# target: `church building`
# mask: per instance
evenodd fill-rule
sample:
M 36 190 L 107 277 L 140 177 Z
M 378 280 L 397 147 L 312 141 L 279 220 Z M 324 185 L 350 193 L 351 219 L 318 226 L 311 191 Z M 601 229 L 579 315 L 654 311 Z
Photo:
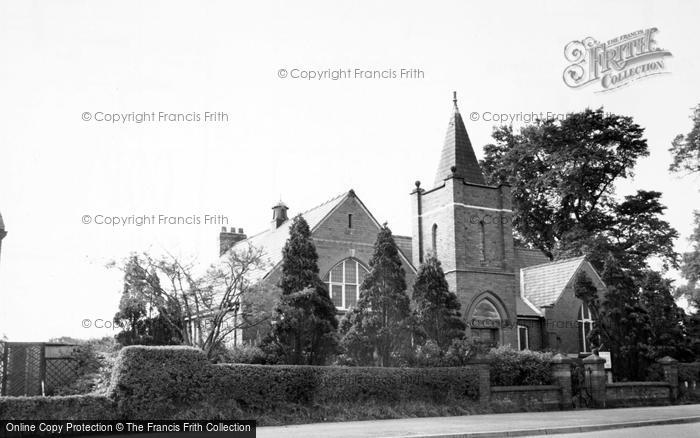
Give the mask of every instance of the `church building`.
M 516 348 L 537 350 L 550 349 L 574 356 L 591 352 L 588 336 L 594 323 L 587 305 L 574 296 L 573 285 L 578 273 L 585 273 L 603 295 L 605 286 L 591 265 L 582 257 L 551 262 L 541 251 L 516 246 L 513 239 L 511 193 L 508 185 L 492 186 L 487 184 L 458 108 L 456 95 L 433 184 L 427 188 L 417 181 L 410 197 L 412 208 L 412 236 L 394 235 L 407 277 L 409 297 L 418 267 L 429 253 L 434 253 L 441 262 L 451 291 L 456 293 L 461 303 L 461 313 L 467 324 L 467 335 Z M 357 303 L 380 224 L 352 189 L 302 213 L 309 225 L 318 254 L 320 274 L 339 313 L 344 313 Z M 260 275 L 260 281 L 276 284 L 281 272 L 282 249 L 289 236 L 290 217 L 287 206 L 280 202 L 273 207 L 272 223 L 263 231 L 248 238 L 241 229 L 223 229 L 220 234 L 220 255 L 243 244 L 263 248 L 270 269 Z M 236 333 L 236 342 L 254 341 L 241 333 Z

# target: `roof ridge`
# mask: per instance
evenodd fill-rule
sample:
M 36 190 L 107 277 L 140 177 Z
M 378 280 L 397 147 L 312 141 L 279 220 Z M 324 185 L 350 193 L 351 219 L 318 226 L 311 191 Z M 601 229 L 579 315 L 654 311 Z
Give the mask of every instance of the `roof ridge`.
M 349 191 L 346 191 L 323 202 L 302 212 L 298 213 L 293 216 L 295 216 L 299 214 L 303 216 L 308 213 L 319 208 L 339 199 L 340 198 L 348 195 Z M 235 243 L 232 247 L 234 247 L 249 241 L 259 236 L 270 233 L 273 233 L 282 228 L 282 226 L 273 229 L 269 228 L 261 231 Z
M 521 268 L 521 271 L 545 266 L 558 264 L 566 262 L 569 262 L 577 260 L 581 261 L 586 259 L 586 258 L 585 254 L 584 256 L 573 257 L 564 259 L 556 260 L 548 262 Z
M 298 214 L 304 215 L 305 214 L 316 209 L 336 200 L 344 196 L 348 195 L 349 191 L 345 191 L 340 194 L 329 199 L 325 201 Z

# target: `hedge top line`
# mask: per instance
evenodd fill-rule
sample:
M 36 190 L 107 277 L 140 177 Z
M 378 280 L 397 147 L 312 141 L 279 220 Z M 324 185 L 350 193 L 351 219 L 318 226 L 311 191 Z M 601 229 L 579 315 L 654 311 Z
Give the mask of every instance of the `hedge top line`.
M 142 354 L 146 355 L 153 354 L 162 354 L 166 355 L 177 352 L 189 354 L 195 359 L 209 362 L 204 352 L 200 348 L 189 346 L 158 346 L 132 345 L 123 347 L 120 351 L 119 356 L 130 356 Z M 329 369 L 333 368 L 342 369 L 415 369 L 426 368 L 433 369 L 436 367 L 375 367 L 347 366 L 335 365 L 331 366 L 311 365 L 291 365 L 287 364 L 281 365 L 237 364 L 239 363 L 220 363 L 211 365 L 224 366 L 240 366 L 266 368 L 270 367 L 285 368 L 296 368 L 300 369 L 307 368 L 318 368 Z M 466 365 L 457 367 L 438 367 L 441 368 L 464 368 L 477 367 L 492 362 L 486 358 L 475 358 Z

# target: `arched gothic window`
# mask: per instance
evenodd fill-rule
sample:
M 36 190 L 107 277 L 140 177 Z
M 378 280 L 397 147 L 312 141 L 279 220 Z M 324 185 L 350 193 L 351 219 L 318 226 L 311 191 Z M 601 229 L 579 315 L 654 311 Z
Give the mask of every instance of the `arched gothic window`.
M 323 277 L 327 287 L 331 298 L 337 309 L 345 310 L 355 306 L 359 298 L 359 289 L 369 271 L 360 262 L 353 258 L 348 258 L 338 263 Z
M 590 334 L 592 330 L 594 321 L 591 313 L 590 309 L 586 303 L 582 303 L 578 313 L 579 335 L 579 343 L 581 352 L 591 352 Z
M 486 342 L 498 343 L 500 337 L 499 332 L 502 322 L 501 316 L 495 305 L 489 300 L 484 297 L 474 308 L 471 318 L 471 329 L 472 337 L 478 338 Z

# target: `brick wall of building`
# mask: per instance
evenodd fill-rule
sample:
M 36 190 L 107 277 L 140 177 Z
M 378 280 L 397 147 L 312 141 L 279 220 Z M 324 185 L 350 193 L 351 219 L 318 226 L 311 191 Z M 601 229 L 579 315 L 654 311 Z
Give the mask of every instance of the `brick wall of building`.
M 558 300 L 551 306 L 545 308 L 545 329 L 549 347 L 568 354 L 578 354 L 580 350 L 579 334 L 581 329 L 578 319 L 578 312 L 583 302 L 576 297 L 573 289 L 574 283 L 573 278 L 562 293 Z M 585 272 L 598 288 L 598 293 L 601 298 L 606 292 L 602 284 L 598 284 L 597 277 L 589 263 L 583 263 L 581 269 Z

